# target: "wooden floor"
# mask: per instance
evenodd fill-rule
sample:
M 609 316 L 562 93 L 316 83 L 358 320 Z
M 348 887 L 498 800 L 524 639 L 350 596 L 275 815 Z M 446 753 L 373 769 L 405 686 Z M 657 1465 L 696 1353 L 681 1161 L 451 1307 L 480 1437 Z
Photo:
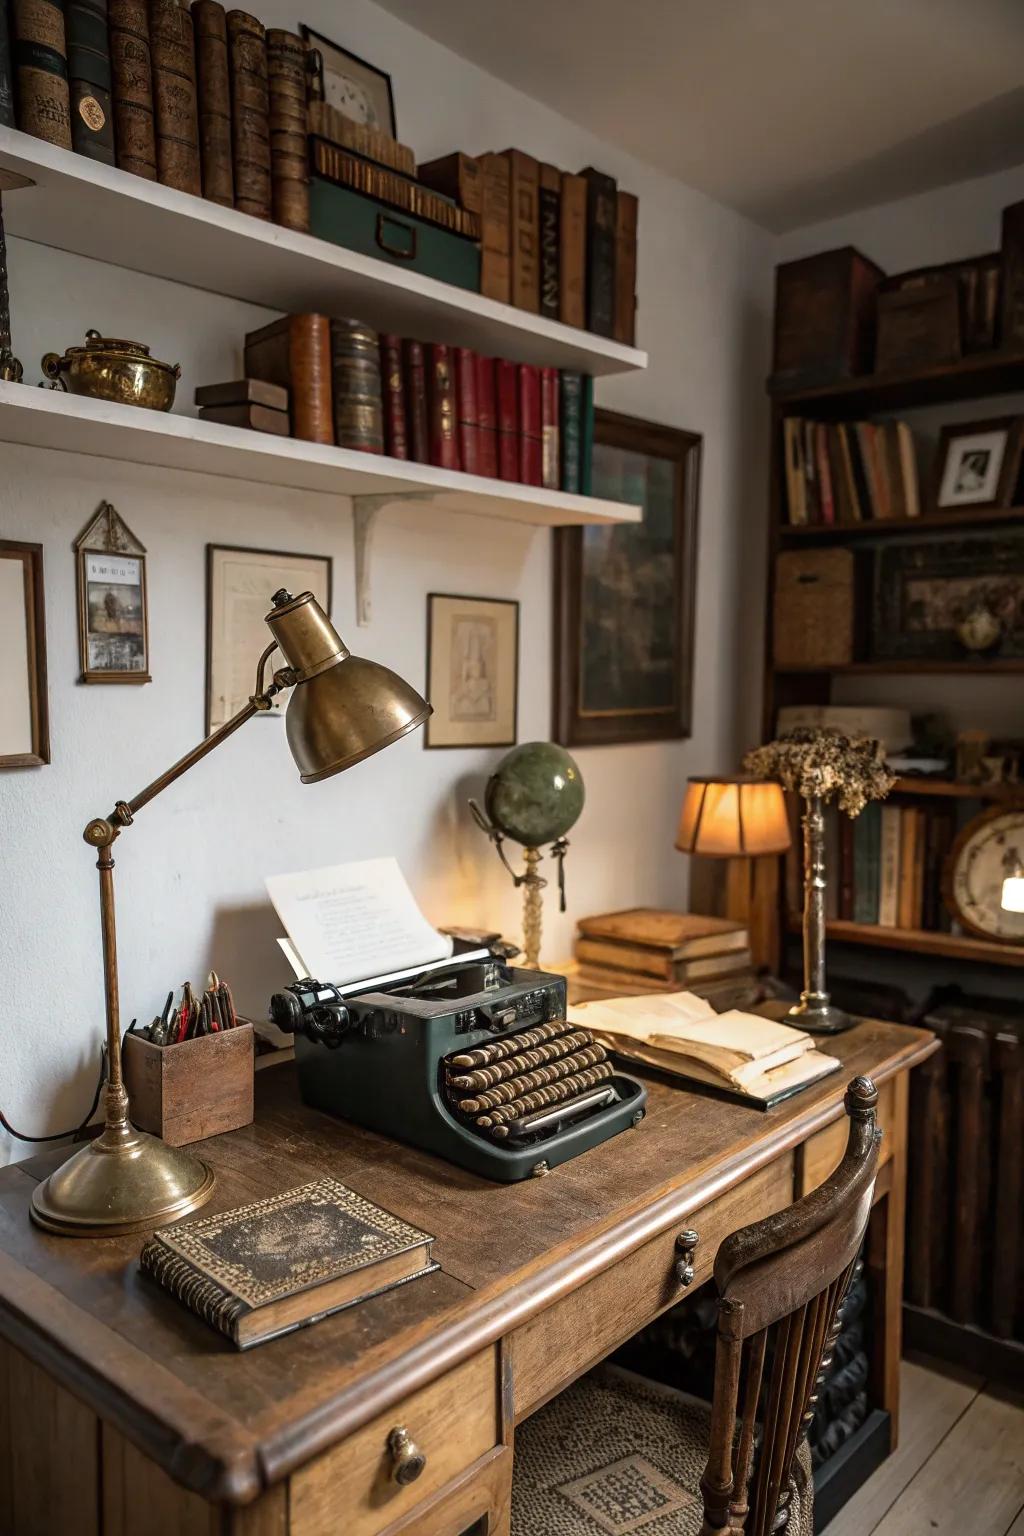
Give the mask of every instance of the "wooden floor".
M 1024 1536 L 1024 1398 L 954 1369 L 922 1360 L 902 1363 L 901 1445 L 828 1526 L 822 1536 Z

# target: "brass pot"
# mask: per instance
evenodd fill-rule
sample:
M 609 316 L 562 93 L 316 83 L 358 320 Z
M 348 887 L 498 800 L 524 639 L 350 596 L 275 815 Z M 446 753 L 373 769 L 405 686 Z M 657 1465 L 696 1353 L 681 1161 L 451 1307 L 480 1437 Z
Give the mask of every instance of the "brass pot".
M 147 346 L 129 341 L 103 337 L 93 328 L 86 332 L 86 345 L 68 348 L 63 356 L 49 352 L 40 360 L 44 374 L 58 386 L 71 393 L 168 412 L 173 404 L 177 380 L 181 373 L 180 364 L 170 365 L 151 358 Z

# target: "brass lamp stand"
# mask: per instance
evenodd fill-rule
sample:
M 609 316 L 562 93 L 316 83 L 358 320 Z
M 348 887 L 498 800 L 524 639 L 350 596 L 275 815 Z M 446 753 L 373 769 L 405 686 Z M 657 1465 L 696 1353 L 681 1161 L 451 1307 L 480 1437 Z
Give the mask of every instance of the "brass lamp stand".
M 65 1235 L 108 1236 L 160 1225 L 184 1216 L 202 1204 L 213 1192 L 214 1175 L 198 1158 L 135 1129 L 130 1123 L 128 1098 L 122 1076 L 112 845 L 137 812 L 257 714 L 269 710 L 276 694 L 295 687 L 285 718 L 289 746 L 304 783 L 317 782 L 348 767 L 408 733 L 427 718 L 431 707 L 394 672 L 369 660 L 352 656 L 315 598 L 308 592 L 294 598 L 282 589 L 266 619 L 274 638 L 258 661 L 255 692 L 239 712 L 126 803 L 120 800 L 108 816 L 89 821 L 84 840 L 99 851 L 98 862 L 106 1012 L 108 1074 L 103 1131 L 36 1188 L 31 1203 L 32 1217 L 42 1228 Z M 266 665 L 277 647 L 287 663 L 265 684 Z

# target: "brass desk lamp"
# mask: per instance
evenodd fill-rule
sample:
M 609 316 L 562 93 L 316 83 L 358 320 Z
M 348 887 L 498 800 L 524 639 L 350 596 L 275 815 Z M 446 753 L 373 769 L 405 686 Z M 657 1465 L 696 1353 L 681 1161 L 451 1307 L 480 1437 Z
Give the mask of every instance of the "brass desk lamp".
M 65 1235 L 108 1236 L 164 1224 L 197 1209 L 212 1193 L 215 1177 L 200 1160 L 132 1127 L 122 1073 L 114 904 L 112 845 L 137 812 L 256 714 L 268 710 L 274 695 L 295 686 L 286 714 L 287 739 L 303 783 L 315 783 L 345 769 L 410 732 L 426 720 L 431 708 L 401 677 L 377 663 L 351 655 L 316 599 L 308 591 L 294 598 L 283 589 L 273 596 L 274 608 L 265 618 L 274 638 L 258 661 L 255 691 L 246 706 L 128 802 L 119 801 L 108 817 L 92 820 L 84 831 L 85 842 L 98 850 L 108 1061 L 104 1130 L 35 1189 L 31 1206 L 34 1220 L 47 1230 Z M 265 686 L 266 663 L 279 647 L 286 663 Z

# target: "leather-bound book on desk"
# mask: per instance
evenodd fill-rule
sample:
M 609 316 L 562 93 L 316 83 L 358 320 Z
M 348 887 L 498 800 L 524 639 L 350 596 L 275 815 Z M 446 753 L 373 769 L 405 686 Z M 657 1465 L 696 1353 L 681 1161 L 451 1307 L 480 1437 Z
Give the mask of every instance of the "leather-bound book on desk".
M 156 138 L 148 9 L 145 0 L 108 0 L 108 29 L 111 60 L 113 113 L 116 162 L 119 168 L 151 180 L 157 180 Z
M 218 0 L 193 0 L 192 10 L 195 32 L 199 122 L 203 194 L 206 199 L 227 207 L 234 207 L 230 81 L 226 11 Z
M 200 195 L 202 191 L 193 23 L 191 13 L 175 0 L 150 0 L 149 18 L 155 116 L 158 177 L 161 183 L 178 190 Z
M 330 323 L 327 315 L 300 314 L 283 317 L 245 336 L 245 376 L 283 386 L 289 390 L 292 436 L 307 441 L 331 444 L 335 441 L 332 408 L 331 372 L 332 367 Z
M 272 207 L 268 75 L 265 29 L 255 17 L 239 10 L 231 10 L 227 15 L 231 94 L 234 191 L 236 209 L 266 220 L 270 220 Z
M 290 1191 L 221 1214 L 174 1226 L 150 1238 L 141 1252 L 140 1269 L 241 1350 L 289 1332 L 437 1269 L 431 1257 L 433 1238 L 366 1199 L 335 1179 L 324 1178 Z

